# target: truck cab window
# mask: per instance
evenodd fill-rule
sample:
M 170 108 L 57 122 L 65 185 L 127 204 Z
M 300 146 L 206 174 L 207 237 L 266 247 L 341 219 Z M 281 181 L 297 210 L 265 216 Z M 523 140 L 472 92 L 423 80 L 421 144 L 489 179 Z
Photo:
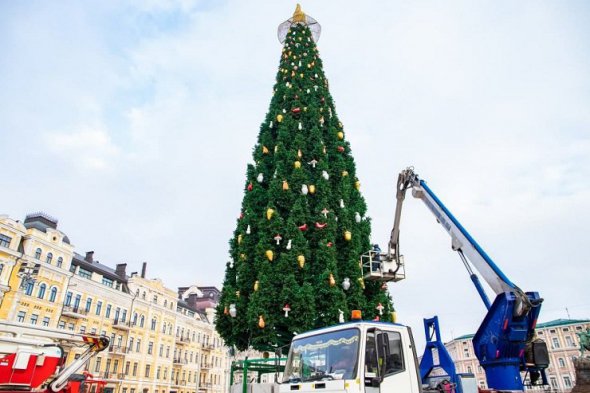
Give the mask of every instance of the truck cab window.
M 379 364 L 383 361 L 385 362 L 385 376 L 397 373 L 405 370 L 403 355 L 401 336 L 400 332 L 388 332 L 380 331 L 379 334 L 383 334 L 386 338 L 385 342 L 387 347 L 384 350 L 384 359 L 379 359 Z

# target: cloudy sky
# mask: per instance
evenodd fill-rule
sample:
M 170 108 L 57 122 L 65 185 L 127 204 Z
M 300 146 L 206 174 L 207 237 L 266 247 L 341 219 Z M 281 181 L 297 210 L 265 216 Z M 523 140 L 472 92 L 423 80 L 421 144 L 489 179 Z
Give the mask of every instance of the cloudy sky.
M 246 167 L 270 99 L 281 50 L 275 28 L 293 13 L 295 1 L 148 1 L 136 2 L 110 1 L 80 2 L 0 2 L 0 155 L 3 169 L 0 211 L 18 220 L 37 210 L 56 216 L 80 253 L 94 249 L 96 258 L 105 264 L 129 263 L 129 271 L 139 270 L 142 261 L 148 261 L 148 276 L 161 278 L 171 287 L 190 284 L 221 285 L 228 245 L 240 207 Z M 318 44 L 335 103 L 351 144 L 373 223 L 373 241 L 385 245 L 392 225 L 397 172 L 412 165 L 515 284 L 539 292 L 545 299 L 541 320 L 590 317 L 587 250 L 590 214 L 590 5 L 584 1 L 311 1 L 302 8 L 322 24 L 323 32 Z M 439 314 L 445 339 L 475 331 L 485 312 L 457 255 L 450 250 L 450 239 L 420 202 L 408 197 L 403 215 L 401 247 L 407 263 L 407 280 L 390 286 L 401 321 L 411 324 L 421 342 L 421 318 Z

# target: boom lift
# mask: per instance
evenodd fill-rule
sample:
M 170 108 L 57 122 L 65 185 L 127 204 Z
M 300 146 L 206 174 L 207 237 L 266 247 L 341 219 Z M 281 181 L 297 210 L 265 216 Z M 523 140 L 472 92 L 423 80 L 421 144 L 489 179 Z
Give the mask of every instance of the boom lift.
M 476 357 L 485 371 L 489 388 L 501 390 L 524 390 L 524 385 L 520 374 L 521 370 L 529 372 L 532 380 L 542 376 L 543 384 L 548 384 L 544 370 L 548 365 L 548 359 L 545 343 L 533 341 L 535 328 L 543 299 L 539 296 L 538 292 L 525 292 L 512 283 L 424 182 L 418 176 L 412 168 L 407 168 L 399 174 L 397 185 L 397 202 L 393 226 L 387 252 L 379 255 L 381 264 L 374 264 L 375 255 L 369 254 L 363 263 L 365 280 L 393 281 L 398 279 L 399 271 L 403 272 L 404 262 L 399 250 L 399 243 L 401 212 L 407 189 L 412 189 L 412 195 L 424 203 L 451 237 L 453 250 L 458 253 L 477 291 L 488 311 L 473 339 L 473 345 Z M 495 300 L 491 303 L 478 277 L 474 272 L 472 266 L 477 270 L 496 295 Z M 425 354 L 421 367 L 421 377 L 426 379 L 428 370 L 433 369 L 432 357 Z
M 108 347 L 109 338 L 101 336 L 77 334 L 59 330 L 4 321 L 0 321 L 0 391 L 17 392 L 26 391 L 52 393 L 77 393 L 81 382 L 85 379 L 74 375 L 89 360 Z M 72 363 L 64 367 L 65 351 L 74 348 L 85 348 L 84 352 Z M 92 384 L 98 380 L 91 379 Z

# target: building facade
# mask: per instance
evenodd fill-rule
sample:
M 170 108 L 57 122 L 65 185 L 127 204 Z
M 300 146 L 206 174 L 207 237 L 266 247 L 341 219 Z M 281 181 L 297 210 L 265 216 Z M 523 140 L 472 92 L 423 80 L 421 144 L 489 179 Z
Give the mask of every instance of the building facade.
M 228 382 L 229 352 L 213 326 L 215 301 L 219 291 L 213 287 L 181 287 L 178 292 L 166 287 L 160 279 L 146 278 L 147 263 L 143 263 L 141 273 L 127 273 L 127 264 L 117 264 L 114 269 L 95 260 L 93 251 L 77 254 L 67 236 L 57 229 L 57 220 L 45 214 L 29 214 L 23 224 L 6 216 L 0 216 L 0 319 L 67 330 L 80 333 L 102 335 L 110 338 L 110 347 L 91 360 L 85 367 L 93 376 L 107 381 L 106 393 L 210 393 L 226 391 Z M 72 361 L 81 353 L 74 350 L 67 354 L 67 363 Z
M 552 391 L 568 393 L 575 385 L 575 371 L 572 359 L 579 356 L 579 339 L 576 333 L 583 331 L 590 327 L 590 320 L 559 319 L 552 321 L 538 324 L 536 330 L 536 336 L 546 342 L 550 358 L 550 365 L 546 371 L 548 382 Z M 482 388 L 487 388 L 485 373 L 474 354 L 472 340 L 473 334 L 458 337 L 444 345 L 453 359 L 458 373 L 474 373 L 478 384 Z

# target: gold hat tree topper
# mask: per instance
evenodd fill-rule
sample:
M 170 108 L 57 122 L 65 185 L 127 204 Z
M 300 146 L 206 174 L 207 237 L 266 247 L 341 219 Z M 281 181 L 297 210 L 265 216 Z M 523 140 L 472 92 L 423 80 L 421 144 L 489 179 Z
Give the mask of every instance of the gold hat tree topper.
M 282 45 L 285 41 L 288 33 L 290 29 L 293 25 L 299 24 L 303 24 L 307 25 L 311 32 L 314 42 L 318 42 L 321 32 L 321 26 L 316 20 L 309 16 L 304 13 L 301 8 L 300 4 L 297 4 L 295 11 L 292 17 L 287 20 L 279 25 L 278 30 L 278 38 Z

